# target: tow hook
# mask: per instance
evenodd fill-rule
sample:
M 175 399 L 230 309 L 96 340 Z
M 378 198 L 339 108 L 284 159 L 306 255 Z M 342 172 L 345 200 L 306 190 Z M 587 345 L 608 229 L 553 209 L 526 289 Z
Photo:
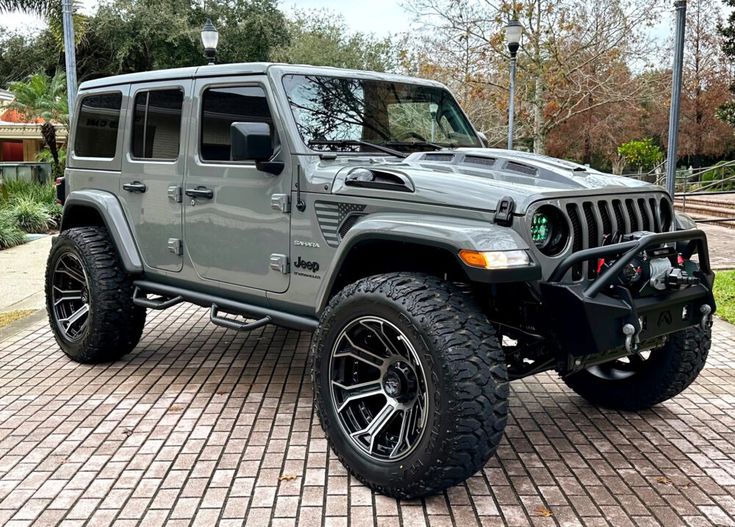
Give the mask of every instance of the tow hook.
M 700 326 L 703 331 L 707 329 L 711 323 L 712 317 L 712 308 L 709 304 L 705 304 L 700 307 L 700 311 L 702 314 L 702 318 L 700 324 Z
M 628 323 L 623 326 L 622 331 L 625 336 L 625 345 L 626 351 L 630 354 L 636 353 L 638 349 L 639 340 L 636 329 L 632 324 Z

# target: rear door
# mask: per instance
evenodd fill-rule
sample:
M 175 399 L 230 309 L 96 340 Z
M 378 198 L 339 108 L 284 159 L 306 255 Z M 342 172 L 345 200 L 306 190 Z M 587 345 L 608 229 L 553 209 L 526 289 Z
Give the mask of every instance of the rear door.
M 125 147 L 119 194 L 146 266 L 169 271 L 181 271 L 183 262 L 182 201 L 181 187 L 186 166 L 185 145 L 188 138 L 188 124 L 191 108 L 191 80 L 184 80 L 141 84 L 131 86 Z
M 264 77 L 235 81 L 227 77 L 197 79 L 195 83 L 197 126 L 193 129 L 189 144 L 190 160 L 184 187 L 186 193 L 192 189 L 207 193 L 208 197 L 185 197 L 185 246 L 197 274 L 204 279 L 273 292 L 284 292 L 289 286 L 288 262 L 289 252 L 290 218 L 286 208 L 273 208 L 277 199 L 289 200 L 291 181 L 291 164 L 288 154 L 278 147 L 280 159 L 286 162 L 284 170 L 276 175 L 259 170 L 253 161 L 231 161 L 230 127 L 233 122 L 265 122 L 271 126 L 274 144 L 278 143 L 278 122 L 273 117 L 273 102 L 270 98 Z

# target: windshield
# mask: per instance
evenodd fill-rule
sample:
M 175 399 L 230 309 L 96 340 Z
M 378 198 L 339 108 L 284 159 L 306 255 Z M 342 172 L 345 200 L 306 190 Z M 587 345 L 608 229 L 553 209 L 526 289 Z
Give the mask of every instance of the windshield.
M 435 150 L 442 147 L 481 147 L 481 142 L 449 92 L 443 88 L 414 84 L 351 78 L 290 74 L 283 77 L 284 88 L 300 134 L 305 144 L 314 150 L 327 151 L 375 151 L 366 142 L 400 151 Z

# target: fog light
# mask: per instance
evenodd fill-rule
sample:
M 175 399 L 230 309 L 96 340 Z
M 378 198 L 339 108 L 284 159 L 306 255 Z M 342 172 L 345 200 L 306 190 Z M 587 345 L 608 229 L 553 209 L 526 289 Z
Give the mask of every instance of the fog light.
M 461 250 L 459 254 L 461 260 L 469 266 L 478 268 L 491 269 L 501 269 L 526 266 L 530 265 L 530 259 L 527 253 L 523 250 L 503 251 L 494 251 L 484 252 L 468 250 Z

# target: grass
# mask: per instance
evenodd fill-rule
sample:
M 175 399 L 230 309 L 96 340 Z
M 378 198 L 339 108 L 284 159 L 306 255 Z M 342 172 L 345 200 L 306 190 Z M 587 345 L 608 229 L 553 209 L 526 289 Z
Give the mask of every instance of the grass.
M 16 321 L 26 317 L 34 313 L 34 310 L 15 310 L 17 311 L 0 312 L 0 328 L 4 327 Z
M 735 324 L 735 269 L 728 271 L 721 271 L 716 273 L 714 292 L 715 298 L 717 305 L 717 312 L 718 316 L 727 321 Z

